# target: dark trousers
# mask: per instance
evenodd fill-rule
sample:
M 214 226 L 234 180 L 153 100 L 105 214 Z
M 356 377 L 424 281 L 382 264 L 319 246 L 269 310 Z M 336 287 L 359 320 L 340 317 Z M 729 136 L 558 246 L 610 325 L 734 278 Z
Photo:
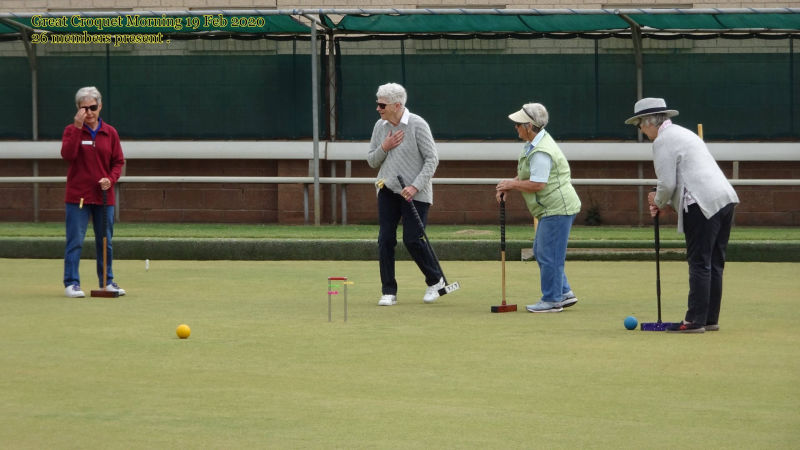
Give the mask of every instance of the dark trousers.
M 687 260 L 689 267 L 689 283 L 688 310 L 685 317 L 686 321 L 702 325 L 718 323 L 720 311 L 723 283 L 723 273 L 726 256 L 726 251 L 734 215 L 735 203 L 727 205 L 707 220 L 698 205 L 694 204 L 688 207 L 688 212 L 684 213 L 684 228 L 687 252 Z
M 383 295 L 397 295 L 397 283 L 395 277 L 395 249 L 397 242 L 397 227 L 402 218 L 403 230 L 403 242 L 409 253 L 425 277 L 425 281 L 428 286 L 436 284 L 442 276 L 440 268 L 432 256 L 423 237 L 422 230 L 413 214 L 410 204 L 401 196 L 386 188 L 381 188 L 378 194 L 378 204 L 379 234 L 378 239 L 380 271 Z M 426 221 L 430 204 L 422 202 L 414 201 L 415 206 L 424 225 Z

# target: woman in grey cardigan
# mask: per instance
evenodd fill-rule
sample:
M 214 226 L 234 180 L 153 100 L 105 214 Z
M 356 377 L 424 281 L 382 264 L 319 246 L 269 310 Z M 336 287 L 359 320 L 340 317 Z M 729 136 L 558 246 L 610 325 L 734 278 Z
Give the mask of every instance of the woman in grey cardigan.
M 432 303 L 439 297 L 438 290 L 445 286 L 441 270 L 428 251 L 426 242 L 420 239 L 423 233 L 411 210 L 410 202 L 413 201 L 424 227 L 430 206 L 433 202 L 433 189 L 431 181 L 439 162 L 437 149 L 429 126 L 423 118 L 410 112 L 405 106 L 407 95 L 403 87 L 395 82 L 379 86 L 377 93 L 376 110 L 380 116 L 373 129 L 367 161 L 370 167 L 379 169 L 376 182 L 378 202 L 379 233 L 378 240 L 380 273 L 382 285 L 382 295 L 378 303 L 381 307 L 397 304 L 397 282 L 395 278 L 395 253 L 397 225 L 402 220 L 403 226 L 403 243 L 425 277 L 427 288 L 423 298 L 424 303 Z M 407 186 L 401 187 L 398 176 L 402 176 Z
M 672 123 L 670 117 L 678 115 L 678 111 L 667 109 L 666 102 L 659 98 L 645 98 L 635 103 L 633 116 L 624 123 L 635 125 L 653 142 L 654 168 L 658 179 L 657 190 L 648 195 L 651 217 L 663 213 L 666 206 L 670 206 L 678 213 L 678 231 L 685 234 L 689 274 L 688 310 L 683 320 L 667 331 L 690 333 L 699 333 L 718 330 L 726 250 L 738 197 L 703 141 L 692 131 Z

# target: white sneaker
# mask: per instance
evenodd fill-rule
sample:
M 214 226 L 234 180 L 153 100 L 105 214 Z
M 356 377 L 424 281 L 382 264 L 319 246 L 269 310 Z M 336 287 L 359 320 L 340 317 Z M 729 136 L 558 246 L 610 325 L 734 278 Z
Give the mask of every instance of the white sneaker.
M 396 295 L 382 295 L 378 303 L 379 306 L 391 306 L 397 304 L 397 302 Z
M 76 285 L 72 285 L 65 288 L 65 293 L 66 297 L 73 298 L 84 298 L 85 294 L 81 289 L 79 285 L 75 284 Z
M 436 301 L 436 299 L 440 297 L 438 291 L 446 286 L 443 278 L 440 278 L 439 282 L 432 286 L 428 286 L 428 287 L 422 300 L 426 303 L 431 303 Z
M 109 283 L 105 288 L 105 291 L 113 292 L 117 292 L 119 296 L 124 296 L 126 293 L 126 291 L 118 286 L 115 282 L 111 282 L 113 283 Z

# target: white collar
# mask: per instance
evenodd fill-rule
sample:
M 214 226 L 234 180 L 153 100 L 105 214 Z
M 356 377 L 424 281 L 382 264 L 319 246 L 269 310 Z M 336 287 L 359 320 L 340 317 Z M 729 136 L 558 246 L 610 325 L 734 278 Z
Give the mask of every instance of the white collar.
M 546 131 L 543 127 L 537 134 L 532 141 L 531 141 L 527 144 L 525 148 L 527 156 L 545 136 L 547 133 Z
M 399 123 L 401 123 L 405 125 L 408 125 L 409 120 L 410 116 L 410 112 L 408 108 L 404 106 L 404 112 Z M 391 124 L 388 120 L 383 119 L 382 118 L 384 126 L 386 124 Z

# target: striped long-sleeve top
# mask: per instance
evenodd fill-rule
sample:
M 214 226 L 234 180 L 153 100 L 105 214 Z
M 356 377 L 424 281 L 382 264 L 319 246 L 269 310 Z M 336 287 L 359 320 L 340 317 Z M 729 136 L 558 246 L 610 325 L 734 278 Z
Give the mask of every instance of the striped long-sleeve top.
M 413 185 L 418 191 L 413 200 L 433 204 L 433 190 L 431 181 L 439 162 L 437 149 L 429 126 L 425 120 L 417 115 L 412 113 L 406 108 L 402 117 L 397 126 L 393 126 L 389 121 L 382 119 L 378 120 L 373 129 L 367 161 L 371 168 L 380 168 L 376 180 L 383 180 L 386 187 L 399 194 L 402 190 L 397 178 L 398 174 L 402 176 L 406 185 Z M 380 146 L 390 131 L 395 133 L 401 130 L 405 133 L 403 140 L 397 147 L 386 152 Z

